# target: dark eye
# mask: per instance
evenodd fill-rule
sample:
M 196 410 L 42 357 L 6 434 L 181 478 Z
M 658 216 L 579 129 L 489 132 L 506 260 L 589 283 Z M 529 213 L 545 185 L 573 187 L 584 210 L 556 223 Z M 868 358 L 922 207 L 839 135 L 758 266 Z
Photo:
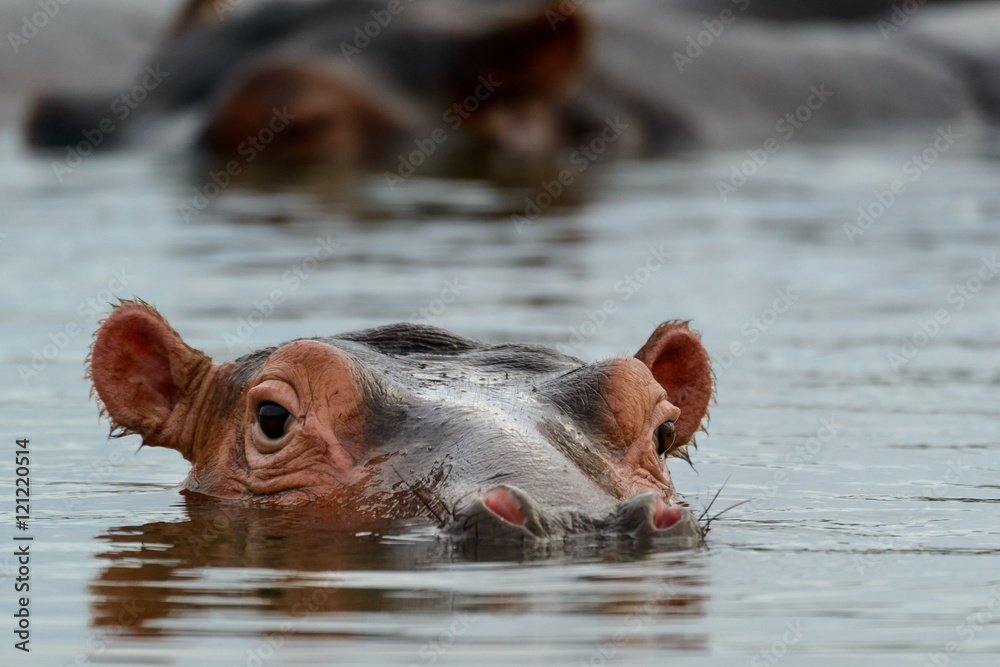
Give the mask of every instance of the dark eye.
M 266 437 L 273 440 L 277 440 L 284 436 L 287 431 L 287 427 L 290 423 L 291 414 L 284 408 L 278 404 L 273 402 L 262 402 L 258 408 L 258 424 L 261 430 Z
M 672 450 L 676 436 L 675 426 L 673 421 L 668 421 L 663 423 L 655 430 L 654 434 L 657 444 L 657 453 L 660 457 L 664 457 Z

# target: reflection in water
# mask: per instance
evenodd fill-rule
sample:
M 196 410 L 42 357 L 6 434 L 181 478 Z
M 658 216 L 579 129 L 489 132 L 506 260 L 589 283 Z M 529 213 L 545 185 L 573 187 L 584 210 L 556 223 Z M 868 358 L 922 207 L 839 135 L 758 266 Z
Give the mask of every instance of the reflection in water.
M 545 213 L 578 211 L 594 197 L 595 171 L 576 174 L 567 182 L 564 167 L 557 163 L 494 165 L 484 170 L 482 161 L 471 161 L 445 171 L 428 169 L 401 183 L 387 183 L 384 173 L 357 170 L 329 164 L 289 165 L 251 164 L 233 176 L 226 173 L 224 164 L 205 157 L 185 158 L 181 161 L 172 160 L 160 166 L 165 177 L 182 179 L 186 198 L 178 202 L 178 214 L 183 223 L 203 222 L 214 216 L 242 222 L 288 223 L 331 216 L 369 223 L 418 218 L 511 222 L 512 218 L 521 221 L 521 229 L 542 220 Z
M 189 497 L 185 499 L 186 520 L 116 528 L 99 537 L 108 547 L 99 557 L 107 564 L 91 584 L 91 624 L 99 631 L 127 637 L 186 637 L 204 631 L 197 619 L 214 612 L 246 616 L 248 628 L 289 637 L 338 638 L 355 635 L 414 633 L 405 619 L 414 615 L 443 617 L 442 625 L 473 615 L 576 614 L 620 616 L 639 627 L 658 621 L 705 616 L 705 579 L 695 551 L 663 553 L 662 545 L 589 542 L 528 550 L 511 547 L 463 546 L 438 539 L 429 528 L 415 523 L 344 528 L 330 526 L 314 513 L 249 507 Z M 643 636 L 641 641 L 681 650 L 703 649 L 708 643 L 704 634 L 658 633 Z M 537 568 L 558 565 L 561 581 L 542 585 Z M 632 645 L 641 638 L 618 620 L 615 624 Z M 609 563 L 633 564 L 642 569 L 603 568 Z M 363 619 L 374 615 L 377 628 L 367 627 Z M 567 563 L 576 564 L 580 572 L 567 572 Z M 558 602 L 551 593 L 565 587 Z M 443 577 L 427 576 L 437 570 Z
M 667 665 L 694 650 L 720 662 L 751 661 L 801 621 L 805 633 L 780 664 L 854 664 L 858 654 L 895 664 L 923 664 L 956 641 L 969 664 L 991 664 L 1000 644 L 1000 624 L 988 623 L 972 638 L 957 632 L 970 614 L 992 613 L 1000 530 L 988 511 L 997 507 L 1000 280 L 992 279 L 959 312 L 946 297 L 1000 247 L 1000 136 L 983 143 L 970 141 L 951 150 L 853 244 L 843 230 L 925 145 L 879 141 L 786 147 L 725 203 L 714 185 L 747 157 L 742 151 L 614 167 L 585 190 L 586 204 L 571 210 L 564 195 L 533 224 L 518 230 L 501 204 L 539 191 L 505 194 L 488 183 L 413 179 L 390 195 L 378 175 L 343 191 L 365 204 L 353 208 L 331 190 L 274 192 L 235 182 L 187 225 L 177 211 L 208 174 L 183 175 L 128 155 L 91 160 L 58 189 L 49 164 L 9 152 L 0 156 L 0 196 L 11 226 L 3 240 L 5 285 L 31 284 L 7 293 L 3 352 L 12 375 L 2 392 L 7 430 L 52 443 L 32 498 L 53 511 L 37 563 L 38 665 L 82 664 L 81 649 L 92 664 L 258 665 L 247 658 L 288 622 L 287 640 L 268 664 Z M 570 554 L 468 554 L 447 549 L 417 526 L 400 527 L 392 538 L 330 532 L 301 516 L 215 518 L 221 506 L 174 508 L 163 496 L 188 472 L 186 463 L 164 451 L 135 452 L 137 441 L 108 442 L 81 374 L 93 324 L 75 311 L 122 269 L 135 276 L 124 296 L 138 293 L 171 315 L 192 343 L 222 360 L 284 339 L 346 331 L 416 317 L 440 295 L 444 280 L 460 280 L 463 296 L 429 321 L 481 340 L 569 344 L 586 361 L 631 350 L 665 317 L 692 318 L 717 364 L 719 405 L 693 462 L 674 471 L 676 484 L 692 507 L 701 508 L 730 476 L 716 509 L 752 498 L 714 524 L 705 550 L 690 552 L 582 548 Z M 906 366 L 893 370 L 886 357 L 943 307 L 952 317 Z M 627 301 L 614 285 L 643 262 L 649 245 L 664 246 L 672 260 Z M 69 322 L 82 332 L 28 385 L 15 376 Z M 338 253 L 293 289 L 282 280 L 328 236 L 341 245 Z M 234 350 L 226 342 L 275 288 L 284 290 L 285 301 Z M 753 324 L 788 287 L 802 297 L 763 332 Z M 618 310 L 577 348 L 572 336 L 610 298 Z M 817 452 L 807 447 L 825 419 L 838 433 Z M 434 653 L 433 643 L 453 627 L 462 632 L 447 653 Z M 316 613 L 292 607 L 319 594 Z M 141 517 L 120 528 L 126 509 Z M 240 224 L 284 219 L 292 224 Z

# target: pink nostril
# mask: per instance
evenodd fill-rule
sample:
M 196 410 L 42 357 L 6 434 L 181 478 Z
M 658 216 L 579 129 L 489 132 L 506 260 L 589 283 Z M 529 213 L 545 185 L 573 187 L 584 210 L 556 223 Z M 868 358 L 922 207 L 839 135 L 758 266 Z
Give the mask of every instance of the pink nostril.
M 654 516 L 654 524 L 657 529 L 664 530 L 676 525 L 683 518 L 683 509 L 676 507 L 670 507 L 658 500 Z
M 485 495 L 482 500 L 483 504 L 490 510 L 506 521 L 518 525 L 524 525 L 526 521 L 524 514 L 521 509 L 520 504 L 508 488 L 501 487 L 497 487 Z

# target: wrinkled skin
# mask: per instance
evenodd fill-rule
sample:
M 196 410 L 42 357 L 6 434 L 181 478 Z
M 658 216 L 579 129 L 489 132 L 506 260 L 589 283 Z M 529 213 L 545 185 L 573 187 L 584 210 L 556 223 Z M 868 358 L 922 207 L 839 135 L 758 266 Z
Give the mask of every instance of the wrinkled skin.
M 124 302 L 101 324 L 92 349 L 90 377 L 116 434 L 141 434 L 144 445 L 177 449 L 192 465 L 183 492 L 273 506 L 318 506 L 335 525 L 419 517 L 437 522 L 444 532 L 460 538 L 497 542 L 535 540 L 576 534 L 700 539 L 700 530 L 677 496 L 664 459 L 685 454 L 704 418 L 713 393 L 709 359 L 697 335 L 680 322 L 663 323 L 634 357 L 617 357 L 590 364 L 538 345 L 487 345 L 429 326 L 398 324 L 319 339 L 300 339 L 220 364 L 186 345 L 155 310 L 143 303 Z

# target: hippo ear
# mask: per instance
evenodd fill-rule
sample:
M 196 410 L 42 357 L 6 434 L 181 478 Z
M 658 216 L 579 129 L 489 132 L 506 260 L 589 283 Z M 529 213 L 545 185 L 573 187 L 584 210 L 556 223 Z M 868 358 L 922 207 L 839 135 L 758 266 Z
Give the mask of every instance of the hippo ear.
M 697 333 L 688 328 L 687 323 L 675 322 L 665 322 L 659 326 L 635 356 L 647 366 L 654 377 L 667 393 L 667 399 L 682 411 L 675 425 L 678 445 L 692 440 L 695 433 L 701 426 L 702 420 L 707 416 L 708 406 L 713 396 L 713 376 L 708 355 Z
M 145 303 L 125 301 L 114 309 L 98 330 L 91 351 L 89 375 L 98 396 L 112 422 L 112 435 L 138 434 L 143 436 L 145 444 L 174 447 L 157 438 L 152 438 L 168 420 L 178 403 L 185 398 L 194 381 L 210 367 L 211 359 L 202 353 L 187 346 L 156 310 Z
M 169 31 L 169 36 L 174 38 L 186 32 L 219 24 L 223 21 L 224 13 L 217 5 L 217 0 L 188 0 L 181 8 L 174 21 L 173 25 Z M 232 7 L 228 6 L 227 10 L 232 11 Z
M 463 96 L 475 87 L 481 77 L 489 81 L 497 81 L 501 95 L 551 96 L 561 94 L 576 77 L 585 64 L 589 29 L 579 10 L 564 14 L 556 3 L 549 8 L 526 19 L 501 27 L 486 35 L 478 37 L 467 46 L 461 59 L 464 69 L 460 84 L 465 86 L 458 92 Z
M 245 71 L 219 99 L 200 138 L 203 145 L 223 155 L 235 157 L 248 150 L 247 137 L 256 136 L 269 127 L 274 132 L 273 141 L 261 155 L 271 161 L 359 161 L 381 152 L 407 134 L 408 129 L 419 120 L 421 112 L 399 94 L 373 81 L 360 78 L 356 69 L 338 64 L 289 59 L 261 64 Z

